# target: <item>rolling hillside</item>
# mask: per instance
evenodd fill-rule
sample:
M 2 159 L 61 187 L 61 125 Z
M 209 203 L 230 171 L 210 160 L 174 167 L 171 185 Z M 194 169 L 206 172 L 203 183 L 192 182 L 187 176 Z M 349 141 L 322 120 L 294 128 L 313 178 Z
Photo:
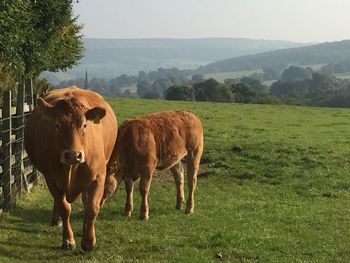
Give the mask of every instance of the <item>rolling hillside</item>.
M 267 66 L 272 66 L 280 64 L 306 65 L 321 64 L 325 64 L 342 59 L 350 58 L 350 40 L 343 40 L 345 41 L 332 42 L 328 42 L 320 44 L 303 47 L 283 49 L 274 51 L 266 52 L 254 55 L 250 55 L 221 60 L 201 67 L 197 69 L 197 73 L 204 74 L 222 72 L 227 72 L 247 70 L 258 69 Z
M 55 74 L 61 79 L 66 79 L 84 76 L 85 70 L 88 69 L 90 77 L 104 77 L 106 78 L 115 77 L 122 74 L 136 74 L 141 70 L 148 71 L 157 69 L 160 67 L 167 68 L 176 67 L 180 69 L 194 69 L 215 61 L 227 58 L 240 56 L 278 49 L 303 46 L 307 44 L 284 41 L 257 40 L 234 38 L 214 38 L 192 39 L 98 39 L 84 38 L 84 44 L 86 51 L 80 65 L 64 73 Z

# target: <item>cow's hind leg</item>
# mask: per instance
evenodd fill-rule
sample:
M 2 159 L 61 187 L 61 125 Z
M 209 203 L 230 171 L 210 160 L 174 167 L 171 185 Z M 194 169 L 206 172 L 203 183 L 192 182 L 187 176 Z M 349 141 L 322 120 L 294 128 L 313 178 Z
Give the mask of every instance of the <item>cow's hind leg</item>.
M 199 147 L 193 151 L 189 151 L 188 153 L 187 160 L 187 172 L 188 188 L 188 192 L 189 190 L 188 196 L 185 213 L 189 214 L 193 213 L 194 209 L 194 194 L 197 182 L 197 175 L 199 168 L 200 159 L 202 154 L 203 149 L 201 146 Z
M 141 192 L 142 202 L 140 212 L 140 219 L 144 220 L 148 220 L 149 218 L 149 214 L 148 195 L 153 175 L 153 174 L 155 170 L 155 164 L 153 164 L 145 167 L 141 172 L 141 177 L 139 186 L 140 194 Z
M 184 172 L 183 167 L 180 160 L 179 162 L 178 162 L 178 163 L 173 166 L 170 170 L 172 173 L 175 180 L 177 190 L 177 194 L 176 209 L 180 209 L 183 208 L 184 200 Z
M 131 217 L 131 214 L 133 210 L 133 183 L 132 178 L 126 178 L 125 181 L 126 198 L 126 202 L 124 211 L 124 215 L 128 217 Z

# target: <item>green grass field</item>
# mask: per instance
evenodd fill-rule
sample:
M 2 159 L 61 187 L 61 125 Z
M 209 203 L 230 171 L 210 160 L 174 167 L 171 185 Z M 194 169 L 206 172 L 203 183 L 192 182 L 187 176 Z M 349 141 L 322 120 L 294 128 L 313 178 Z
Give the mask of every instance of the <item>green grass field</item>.
M 84 253 L 79 247 L 73 252 L 60 250 L 61 228 L 49 227 L 52 199 L 45 186 L 36 187 L 33 192 L 21 200 L 14 211 L 0 220 L 0 262 L 214 262 L 350 262 L 350 110 L 306 107 L 280 106 L 158 101 L 129 99 L 109 99 L 117 113 L 119 122 L 143 113 L 171 109 L 190 109 L 202 119 L 205 133 L 205 147 L 196 195 L 196 206 L 194 214 L 190 216 L 175 210 L 176 193 L 174 181 L 166 172 L 154 179 L 150 194 L 150 220 L 146 222 L 138 220 L 140 196 L 135 186 L 135 210 L 130 220 L 122 216 L 125 195 L 123 186 L 101 210 L 96 224 L 97 246 L 92 252 Z M 82 208 L 79 202 L 73 205 L 72 224 L 78 246 L 82 235 Z M 232 149 L 237 145 L 242 145 L 244 152 L 236 152 Z M 223 255 L 221 260 L 216 258 L 217 253 Z

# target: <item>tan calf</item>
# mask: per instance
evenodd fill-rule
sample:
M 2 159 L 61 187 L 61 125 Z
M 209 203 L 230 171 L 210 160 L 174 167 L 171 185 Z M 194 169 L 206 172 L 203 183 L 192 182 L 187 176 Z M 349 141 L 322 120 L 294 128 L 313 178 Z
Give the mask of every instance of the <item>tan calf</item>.
M 203 150 L 203 131 L 201 122 L 193 113 L 186 111 L 169 111 L 145 115 L 125 122 L 119 127 L 117 142 L 107 167 L 107 174 L 104 197 L 102 202 L 109 197 L 119 185 L 121 180 L 124 179 L 127 196 L 124 213 L 127 216 L 131 216 L 133 208 L 133 181 L 140 179 L 139 189 L 142 197 L 142 201 L 140 213 L 140 218 L 148 220 L 149 216 L 148 194 L 155 169 L 170 169 L 175 179 L 177 190 L 177 197 L 176 208 L 180 209 L 184 202 L 184 173 L 181 161 L 182 158 L 186 157 L 188 187 L 189 191 L 185 213 L 192 213 L 194 209 L 194 193 L 197 181 L 197 176 L 200 160 Z

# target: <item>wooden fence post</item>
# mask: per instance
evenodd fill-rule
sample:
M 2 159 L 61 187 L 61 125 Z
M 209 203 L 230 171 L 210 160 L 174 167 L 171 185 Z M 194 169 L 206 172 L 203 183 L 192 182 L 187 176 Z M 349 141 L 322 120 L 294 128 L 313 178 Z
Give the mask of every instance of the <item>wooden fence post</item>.
M 25 87 L 22 83 L 18 83 L 18 92 L 16 110 L 16 120 L 14 123 L 14 128 L 16 141 L 14 149 L 15 158 L 16 162 L 14 172 L 13 170 L 14 175 L 14 179 L 16 187 L 16 195 L 17 193 L 20 197 L 22 193 L 23 177 L 24 170 L 23 159 L 23 153 L 24 127 L 24 114 L 25 92 Z
M 28 103 L 30 111 L 33 111 L 36 101 L 36 95 L 33 94 L 33 85 L 32 80 L 33 79 L 29 78 L 25 80 L 25 91 L 26 97 L 25 101 Z M 39 174 L 35 167 L 33 167 L 33 185 L 37 184 L 38 180 Z
M 4 211 L 9 211 L 12 206 L 12 198 L 13 200 L 11 185 L 12 177 L 11 164 L 12 158 L 11 160 L 12 155 L 11 144 L 12 124 L 11 117 L 11 91 L 4 91 L 3 94 L 3 103 L 2 116 L 3 120 L 2 131 L 2 145 L 4 157 L 3 170 L 3 189 L 4 201 L 3 205 Z

